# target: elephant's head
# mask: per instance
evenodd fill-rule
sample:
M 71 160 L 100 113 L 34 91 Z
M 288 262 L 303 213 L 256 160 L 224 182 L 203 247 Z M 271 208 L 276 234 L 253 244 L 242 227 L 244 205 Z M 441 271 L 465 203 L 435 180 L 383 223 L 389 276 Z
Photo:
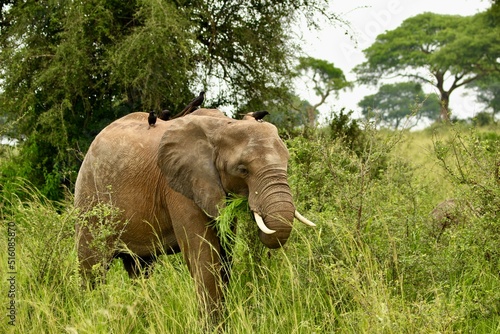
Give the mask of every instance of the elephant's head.
M 232 193 L 247 196 L 249 201 L 250 209 L 254 212 L 256 220 L 260 228 L 260 239 L 268 248 L 277 248 L 284 244 L 290 235 L 293 220 L 296 213 L 286 175 L 289 156 L 288 151 L 278 135 L 276 127 L 269 123 L 252 120 L 235 120 L 227 117 L 217 110 L 200 109 L 192 114 L 172 121 L 170 126 L 163 136 L 159 147 L 158 164 L 171 188 L 194 201 L 204 212 L 213 217 L 218 214 L 218 208 L 227 194 Z

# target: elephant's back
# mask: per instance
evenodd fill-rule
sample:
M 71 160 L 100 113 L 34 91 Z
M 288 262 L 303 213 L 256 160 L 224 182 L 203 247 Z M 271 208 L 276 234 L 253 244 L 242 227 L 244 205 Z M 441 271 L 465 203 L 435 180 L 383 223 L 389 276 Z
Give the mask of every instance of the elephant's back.
M 156 136 L 157 137 L 160 131 L 165 130 L 168 122 L 162 120 L 158 118 L 155 126 L 151 127 L 149 126 L 148 119 L 149 114 L 144 112 L 135 112 L 127 115 L 121 118 L 116 120 L 103 129 L 99 135 L 103 133 L 115 131 L 126 133 L 131 136 L 142 136 L 140 137 L 148 136 L 143 139 L 151 138 Z
M 156 163 L 158 146 L 161 138 L 166 129 L 167 122 L 158 119 L 156 126 L 149 128 L 148 119 L 148 113 L 135 112 L 118 119 L 103 129 L 96 137 L 90 146 L 80 169 L 75 186 L 75 205 L 81 201 L 86 202 L 88 197 L 110 192 L 123 193 L 131 195 L 138 192 L 142 192 L 142 188 L 153 180 L 159 178 L 159 170 Z
M 89 148 L 89 153 L 93 150 L 100 149 L 106 151 L 108 149 L 114 152 L 118 152 L 122 154 L 141 154 L 152 149 L 156 150 L 163 134 L 167 128 L 167 122 L 158 119 L 154 127 L 150 127 L 148 123 L 148 113 L 142 112 L 134 112 L 114 121 L 103 129 L 96 137 Z M 105 152 L 99 154 L 106 154 Z

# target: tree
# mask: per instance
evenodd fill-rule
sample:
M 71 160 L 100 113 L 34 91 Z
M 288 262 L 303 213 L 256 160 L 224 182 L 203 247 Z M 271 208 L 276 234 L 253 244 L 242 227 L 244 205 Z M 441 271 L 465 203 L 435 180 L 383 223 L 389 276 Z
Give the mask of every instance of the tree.
M 417 123 L 423 116 L 432 119 L 438 119 L 440 111 L 440 103 L 439 98 L 435 93 L 426 95 L 423 91 L 420 83 L 408 82 L 402 82 L 394 84 L 386 84 L 381 86 L 376 94 L 365 96 L 358 104 L 362 109 L 362 113 L 368 118 L 374 115 L 385 123 L 392 126 L 396 129 L 398 129 L 402 120 L 413 114 L 417 117 Z
M 324 0 L 287 0 L 279 2 L 216 0 L 170 1 L 138 0 L 123 2 L 111 0 L 68 1 L 29 0 L 2 2 L 0 21 L 0 109 L 7 118 L 6 122 L 10 136 L 24 140 L 20 147 L 19 164 L 24 166 L 20 173 L 53 197 L 61 197 L 60 181 L 70 186 L 74 180 L 84 152 L 95 135 L 114 119 L 133 111 L 156 109 L 181 110 L 203 87 L 207 92 L 206 105 L 230 104 L 235 106 L 246 105 L 259 108 L 263 101 L 272 101 L 279 106 L 285 93 L 291 89 L 292 64 L 299 49 L 290 35 L 291 26 L 302 14 L 312 22 L 316 16 L 326 12 L 328 2 Z
M 460 87 L 479 79 L 496 70 L 498 65 L 497 59 L 500 55 L 500 34 L 498 29 L 491 29 L 485 13 L 481 13 L 467 17 L 429 13 L 424 13 L 405 20 L 399 27 L 391 31 L 378 35 L 374 44 L 364 50 L 367 61 L 359 65 L 355 69 L 361 83 L 376 84 L 385 76 L 399 76 L 434 85 L 440 93 L 441 109 L 441 119 L 448 122 L 450 118 L 449 101 L 451 93 Z
M 324 60 L 312 58 L 313 57 L 301 57 L 296 68 L 297 74 L 299 76 L 303 76 L 314 85 L 312 88 L 315 94 L 320 97 L 320 100 L 315 104 L 307 106 L 308 126 L 313 127 L 315 124 L 317 110 L 327 99 L 332 93 L 335 93 L 344 88 L 352 86 L 346 79 L 344 74 L 341 69 L 337 68 L 332 64 Z

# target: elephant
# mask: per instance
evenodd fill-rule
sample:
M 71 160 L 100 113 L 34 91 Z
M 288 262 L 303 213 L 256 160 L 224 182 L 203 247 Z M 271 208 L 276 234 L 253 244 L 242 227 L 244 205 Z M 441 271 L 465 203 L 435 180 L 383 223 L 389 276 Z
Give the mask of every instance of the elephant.
M 158 254 L 171 254 L 181 251 L 196 285 L 198 294 L 208 311 L 216 309 L 223 299 L 222 285 L 225 254 L 212 222 L 228 194 L 247 196 L 250 209 L 255 216 L 260 241 L 270 249 L 282 247 L 290 236 L 294 217 L 308 225 L 315 226 L 295 209 L 287 179 L 288 150 L 278 134 L 277 128 L 269 122 L 230 119 L 217 109 L 199 109 L 181 118 L 165 121 L 158 119 L 155 126 L 148 129 L 148 113 L 134 112 L 114 121 L 101 131 L 91 144 L 80 168 L 75 185 L 74 205 L 83 214 L 76 226 L 76 245 L 81 272 L 87 277 L 95 265 L 102 264 L 103 259 L 93 245 L 95 235 L 92 231 L 98 223 L 97 218 L 88 214 L 100 203 L 109 204 L 119 209 L 116 219 L 119 223 L 107 226 L 117 232 L 106 238 L 106 244 L 115 245 L 117 241 L 138 258 L 148 261 Z M 137 270 L 137 262 L 123 256 L 124 265 L 131 277 Z M 117 247 L 109 256 L 113 258 L 125 254 Z

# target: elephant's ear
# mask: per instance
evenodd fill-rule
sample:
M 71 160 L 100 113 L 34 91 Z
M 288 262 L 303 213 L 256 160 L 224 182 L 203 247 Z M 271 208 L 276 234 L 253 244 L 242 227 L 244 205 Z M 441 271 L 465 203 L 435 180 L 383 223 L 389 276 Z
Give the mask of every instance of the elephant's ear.
M 157 163 L 171 188 L 176 191 L 193 200 L 207 214 L 214 217 L 218 215 L 218 206 L 225 196 L 218 171 L 215 166 L 215 149 L 209 139 L 212 133 L 216 132 L 219 127 L 228 123 L 229 118 L 212 117 L 203 115 L 188 115 L 168 122 L 172 122 L 162 137 L 159 147 Z

